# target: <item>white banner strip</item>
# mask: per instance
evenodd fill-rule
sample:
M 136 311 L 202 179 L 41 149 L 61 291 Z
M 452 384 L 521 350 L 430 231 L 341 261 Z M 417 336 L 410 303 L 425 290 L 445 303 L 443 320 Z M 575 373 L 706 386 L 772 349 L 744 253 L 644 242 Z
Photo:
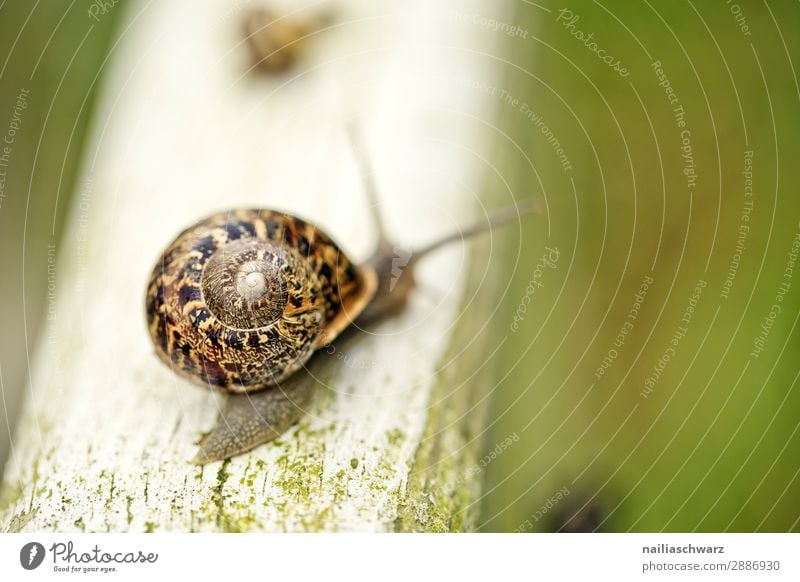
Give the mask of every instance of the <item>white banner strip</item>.
M 390 535 L 336 534 L 8 534 L 0 536 L 0 570 L 3 580 L 96 579 L 121 581 L 156 576 L 158 580 L 185 579 L 242 581 L 247 580 L 415 580 L 474 580 L 484 582 L 496 580 L 760 580 L 769 581 L 800 580 L 798 561 L 800 538 L 797 534 L 421 534 Z

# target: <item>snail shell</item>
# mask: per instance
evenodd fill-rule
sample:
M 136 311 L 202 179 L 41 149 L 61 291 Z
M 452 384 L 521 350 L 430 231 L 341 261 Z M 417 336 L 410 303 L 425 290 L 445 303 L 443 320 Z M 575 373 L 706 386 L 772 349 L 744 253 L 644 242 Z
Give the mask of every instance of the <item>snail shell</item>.
M 151 275 L 146 298 L 148 328 L 160 358 L 180 374 L 204 385 L 227 392 L 250 392 L 278 383 L 304 365 L 315 351 L 338 336 L 364 308 L 375 294 L 376 277 L 372 267 L 355 265 L 329 236 L 317 227 L 291 215 L 266 210 L 250 209 L 216 214 L 185 230 L 163 253 Z

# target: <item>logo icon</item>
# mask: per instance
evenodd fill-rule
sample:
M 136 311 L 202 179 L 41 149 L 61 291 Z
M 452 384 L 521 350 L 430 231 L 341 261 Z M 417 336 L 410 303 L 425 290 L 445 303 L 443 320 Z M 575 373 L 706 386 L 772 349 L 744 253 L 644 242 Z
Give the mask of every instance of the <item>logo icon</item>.
M 33 570 L 40 566 L 44 559 L 45 555 L 45 549 L 43 545 L 37 542 L 30 542 L 23 546 L 20 552 L 20 562 L 23 568 L 27 570 Z

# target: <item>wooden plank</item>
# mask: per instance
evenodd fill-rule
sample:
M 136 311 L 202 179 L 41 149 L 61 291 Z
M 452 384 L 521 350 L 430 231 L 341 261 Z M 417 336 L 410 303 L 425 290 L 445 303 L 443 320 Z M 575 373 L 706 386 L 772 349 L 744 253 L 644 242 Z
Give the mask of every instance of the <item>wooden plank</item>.
M 316 221 L 356 257 L 366 258 L 374 241 L 367 204 L 344 127 L 354 117 L 366 135 L 389 228 L 402 246 L 418 245 L 477 217 L 485 155 L 490 144 L 493 98 L 471 87 L 473 78 L 492 83 L 493 60 L 484 55 L 499 38 L 488 28 L 465 24 L 461 17 L 482 4 L 457 3 L 459 12 L 425 3 L 355 2 L 344 5 L 331 26 L 313 37 L 297 69 L 287 76 L 270 78 L 247 75 L 248 57 L 238 34 L 238 9 L 219 1 L 178 0 L 166 3 L 135 2 L 129 9 L 129 26 L 107 86 L 68 235 L 57 251 L 57 298 L 54 317 L 42 334 L 13 455 L 5 473 L 2 530 L 29 531 L 360 531 L 466 529 L 471 521 L 461 510 L 475 499 L 474 450 L 482 422 L 481 361 L 489 340 L 481 314 L 494 289 L 485 285 L 473 296 L 475 281 L 485 277 L 485 261 L 477 279 L 469 274 L 475 259 L 462 244 L 442 251 L 419 265 L 419 288 L 406 312 L 348 347 L 302 421 L 279 440 L 232 460 L 200 467 L 189 464 L 197 438 L 213 425 L 222 398 L 186 383 L 155 359 L 144 322 L 143 297 L 148 274 L 161 250 L 180 229 L 214 211 L 235 206 L 280 208 Z

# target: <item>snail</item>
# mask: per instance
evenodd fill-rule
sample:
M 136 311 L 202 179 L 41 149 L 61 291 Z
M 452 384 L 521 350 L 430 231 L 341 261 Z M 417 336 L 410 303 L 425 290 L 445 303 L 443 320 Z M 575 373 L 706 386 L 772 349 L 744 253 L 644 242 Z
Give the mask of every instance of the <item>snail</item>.
M 305 18 L 293 15 L 282 16 L 266 7 L 261 7 L 247 11 L 242 21 L 242 31 L 248 46 L 253 67 L 263 72 L 275 74 L 284 73 L 292 67 L 307 47 L 309 39 L 317 32 L 333 20 L 333 15 L 326 11 L 314 16 Z
M 402 311 L 414 287 L 414 267 L 419 260 L 448 243 L 466 238 L 540 209 L 538 200 L 500 211 L 467 228 L 441 238 L 413 252 L 405 269 L 398 275 L 392 264 L 396 257 L 374 203 L 372 216 L 378 231 L 378 242 L 371 258 L 362 264 L 355 263 L 330 236 L 313 224 L 290 214 L 264 209 L 239 209 L 213 215 L 184 230 L 163 252 L 150 277 L 146 295 L 146 313 L 149 332 L 159 358 L 179 374 L 201 385 L 229 394 L 216 428 L 198 443 L 200 450 L 193 462 L 203 464 L 240 454 L 280 436 L 301 417 L 318 383 L 316 378 L 325 360 L 323 348 L 349 329 L 365 327 Z M 376 197 L 373 185 L 368 180 L 366 189 L 373 201 Z M 363 171 L 367 159 L 359 157 Z

